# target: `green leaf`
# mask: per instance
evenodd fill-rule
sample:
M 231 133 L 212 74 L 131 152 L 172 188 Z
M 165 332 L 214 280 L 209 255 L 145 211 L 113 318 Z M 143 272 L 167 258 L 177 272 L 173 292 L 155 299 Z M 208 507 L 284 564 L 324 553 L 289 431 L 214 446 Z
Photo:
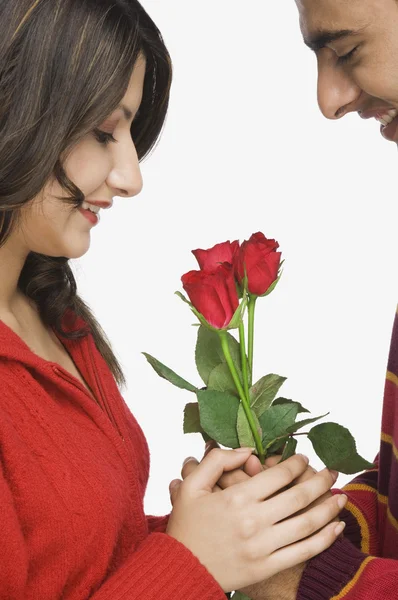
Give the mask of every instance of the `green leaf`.
M 199 405 L 197 401 L 193 403 L 189 403 L 185 406 L 184 411 L 184 415 L 183 428 L 184 434 L 193 433 L 201 433 L 203 438 L 205 442 L 211 439 L 206 433 L 201 426 L 200 421 Z
M 242 403 L 241 402 L 238 410 L 237 427 L 237 431 L 238 435 L 239 443 L 241 447 L 249 447 L 256 448 L 256 443 L 252 432 Z M 261 426 L 257 417 L 255 413 L 253 413 L 253 417 L 261 440 L 262 434 Z
M 208 379 L 208 389 L 211 389 L 224 392 L 224 391 L 229 392 L 239 398 L 239 394 L 238 393 L 229 368 L 227 363 L 224 362 L 216 366 L 211 372 Z M 242 376 L 240 372 L 239 368 L 237 368 L 238 373 L 241 380 L 242 380 Z
M 268 295 L 273 291 L 280 280 L 280 279 L 282 275 L 283 271 L 279 274 L 278 278 L 271 284 L 271 285 L 265 293 L 260 296 L 263 297 L 264 297 Z
M 330 414 L 329 412 L 325 414 L 324 415 L 313 418 L 311 418 L 296 422 L 295 424 L 290 427 L 288 427 L 286 431 L 289 433 L 294 433 L 303 427 L 320 419 L 325 417 Z
M 273 405 L 260 416 L 259 420 L 263 433 L 263 444 L 265 446 L 277 438 L 285 434 L 288 427 L 290 427 L 295 421 L 298 411 L 298 404 L 293 402 L 279 405 Z
M 286 434 L 272 440 L 266 444 L 264 448 L 267 456 L 269 456 L 275 454 L 281 454 L 287 441 L 290 439 L 290 435 Z
M 239 326 L 243 319 L 245 310 L 247 305 L 247 296 L 243 294 L 243 299 L 236 310 L 227 328 L 226 327 L 227 330 L 240 328 L 239 327 Z
M 195 354 L 195 358 L 196 364 L 199 374 L 206 385 L 208 385 L 210 374 L 215 367 L 226 362 L 222 349 L 220 339 L 218 333 L 210 330 L 203 326 L 199 326 Z M 240 348 L 239 343 L 231 334 L 227 333 L 228 344 L 233 361 L 238 370 L 241 371 Z
M 296 450 L 297 444 L 297 439 L 290 437 L 287 442 L 283 452 L 282 457 L 280 462 L 282 462 L 288 458 L 289 458 L 294 455 Z
M 220 329 L 212 326 L 206 319 L 195 307 L 179 290 L 174 293 L 185 303 L 189 305 L 192 311 L 198 319 L 203 326 L 209 330 L 215 332 L 222 330 L 237 329 L 239 326 L 243 318 L 245 309 L 247 304 L 247 300 L 245 296 L 243 296 L 243 301 L 239 305 L 234 314 L 228 326 L 223 329 Z
M 188 304 L 191 309 L 191 310 L 195 315 L 203 326 L 215 332 L 219 331 L 218 330 L 218 329 L 211 326 L 204 317 L 193 305 L 181 292 L 177 291 L 175 293 L 184 303 Z
M 193 433 L 200 433 L 202 430 L 200 423 L 199 406 L 197 402 L 192 403 L 188 403 L 184 409 L 184 413 L 183 430 L 184 434 Z
M 240 285 L 236 279 L 235 281 L 238 296 L 241 300 L 244 296 L 248 296 L 248 279 L 245 264 L 244 267 L 244 275 L 242 280 Z M 246 304 L 247 302 L 247 297 L 246 299 Z
M 157 374 L 179 388 L 187 390 L 193 392 L 197 393 L 195 392 L 199 389 L 179 376 L 173 371 L 155 358 L 148 354 L 143 352 L 142 354 L 144 355 L 149 363 L 153 368 Z
M 316 453 L 328 468 L 333 469 L 346 474 L 353 474 L 368 469 L 374 468 L 374 464 L 369 462 L 357 453 L 355 441 L 348 429 L 336 423 L 331 422 L 317 425 L 311 429 L 308 436 Z
M 196 392 L 199 404 L 200 418 L 200 423 L 204 431 L 213 439 L 224 446 L 231 448 L 235 448 L 239 447 L 239 442 L 237 434 L 237 420 L 240 401 L 236 397 L 225 392 L 220 392 L 212 390 L 200 390 Z
M 272 403 L 281 386 L 286 380 L 286 378 L 273 374 L 268 374 L 262 378 L 250 388 L 250 406 L 259 418 L 262 415 L 264 411 L 268 409 Z
M 298 402 L 293 402 L 292 400 L 280 397 L 273 402 L 273 406 L 291 403 L 297 404 L 299 408 L 297 413 L 310 413 L 310 411 L 305 408 Z
M 231 600 L 251 600 L 251 598 L 250 598 L 241 592 L 240 591 L 236 591 L 231 598 Z

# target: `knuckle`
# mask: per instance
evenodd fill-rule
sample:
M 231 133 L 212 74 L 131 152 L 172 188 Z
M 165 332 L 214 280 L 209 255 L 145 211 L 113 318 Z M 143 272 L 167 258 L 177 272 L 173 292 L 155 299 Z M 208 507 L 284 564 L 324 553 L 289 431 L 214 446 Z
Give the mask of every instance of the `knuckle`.
M 303 562 L 306 562 L 315 556 L 319 554 L 325 550 L 333 544 L 335 540 L 333 533 L 333 528 L 324 527 L 322 530 L 312 536 L 308 541 L 308 543 L 304 544 L 302 549 L 303 557 L 302 555 Z
M 222 454 L 222 450 L 218 448 L 213 448 L 208 452 L 207 456 L 212 460 L 221 460 Z
M 291 457 L 295 459 L 294 464 L 296 468 L 300 469 L 301 472 L 305 472 L 307 470 L 308 464 L 306 460 L 303 455 L 298 454 Z
M 179 488 L 179 497 L 184 498 L 189 498 L 193 490 L 193 487 L 191 483 L 191 479 L 189 476 L 187 479 L 183 480 L 183 481 Z
M 326 468 L 317 474 L 322 476 L 321 477 L 323 481 L 323 482 L 325 490 L 328 490 L 333 486 L 334 482 L 333 478 L 328 468 Z
M 238 491 L 233 488 L 231 488 L 233 492 L 234 493 L 229 494 L 228 498 L 229 502 L 229 506 L 233 509 L 239 511 L 245 507 L 246 500 L 244 495 L 242 492 Z
M 286 482 L 290 482 L 294 479 L 296 474 L 295 474 L 292 463 L 289 463 L 286 461 L 276 467 L 280 469 L 284 479 Z
M 294 509 L 299 510 L 304 507 L 305 507 L 309 504 L 310 500 L 309 501 L 308 495 L 304 490 L 299 488 L 300 489 L 295 489 L 293 494 L 292 495 L 292 505 Z
M 240 470 L 239 469 L 229 473 L 224 473 L 221 477 L 218 483 L 219 483 L 220 487 L 227 488 L 247 480 L 249 477 Z
M 300 562 L 303 563 L 307 562 L 317 554 L 317 550 L 314 546 L 313 544 L 306 543 L 300 548 L 298 553 L 300 557 Z
M 248 562 L 250 564 L 252 564 L 260 558 L 259 553 L 259 549 L 252 541 L 247 543 L 244 546 L 243 552 L 243 556 L 244 560 Z
M 318 535 L 319 541 L 318 539 L 318 544 L 319 552 L 321 552 L 328 548 L 330 546 L 336 541 L 336 538 L 334 534 L 334 528 L 332 527 L 327 527 L 325 526 Z
M 251 539 L 256 533 L 258 528 L 257 521 L 254 517 L 250 516 L 244 516 L 240 522 L 240 537 L 245 540 Z
M 304 534 L 304 536 L 308 535 L 313 532 L 315 528 L 313 518 L 307 514 L 305 514 L 301 516 L 301 518 L 300 529 L 302 534 Z
M 233 484 L 229 482 L 229 479 L 226 474 L 223 474 L 218 481 L 217 484 L 220 488 L 224 489 L 229 487 Z
M 307 463 L 302 455 L 294 455 L 288 459 L 278 466 L 284 470 L 288 480 L 290 482 L 300 476 L 306 471 L 307 467 Z

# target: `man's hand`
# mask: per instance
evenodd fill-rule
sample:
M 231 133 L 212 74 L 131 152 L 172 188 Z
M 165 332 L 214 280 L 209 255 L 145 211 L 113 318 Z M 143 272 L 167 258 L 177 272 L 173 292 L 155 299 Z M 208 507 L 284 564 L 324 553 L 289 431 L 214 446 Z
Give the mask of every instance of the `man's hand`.
M 304 563 L 291 569 L 288 569 L 266 580 L 239 590 L 253 600 L 296 600 L 299 585 L 306 563 Z M 244 465 L 239 469 L 223 474 L 212 491 L 217 492 L 236 484 L 246 481 L 249 477 L 253 477 L 264 469 L 274 467 L 280 460 L 282 456 L 275 456 L 267 458 L 264 467 L 255 455 L 251 455 Z M 183 480 L 196 468 L 199 463 L 195 458 L 191 457 L 184 462 L 181 473 Z M 299 478 L 294 481 L 291 485 L 295 485 L 313 477 L 316 471 L 309 465 L 306 472 Z M 213 448 L 220 447 L 213 439 L 206 447 L 204 457 Z M 333 494 L 329 491 L 311 505 L 307 509 L 320 503 Z M 173 480 L 176 482 L 181 482 L 181 480 Z

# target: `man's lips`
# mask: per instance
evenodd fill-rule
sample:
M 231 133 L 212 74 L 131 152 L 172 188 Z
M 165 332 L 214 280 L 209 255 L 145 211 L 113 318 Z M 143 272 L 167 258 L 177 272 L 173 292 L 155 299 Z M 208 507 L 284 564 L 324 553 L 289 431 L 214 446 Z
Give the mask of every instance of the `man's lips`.
M 394 110 L 394 107 L 383 106 L 385 107 L 380 107 L 363 111 L 358 111 L 359 116 L 363 119 L 376 118 L 381 118 L 384 114 L 388 114 L 388 111 L 393 110 Z
M 397 109 L 393 107 L 384 106 L 382 107 L 376 107 L 368 110 L 358 111 L 359 116 L 364 119 L 375 118 L 381 122 L 380 131 L 383 137 L 389 141 L 398 142 L 398 120 Z

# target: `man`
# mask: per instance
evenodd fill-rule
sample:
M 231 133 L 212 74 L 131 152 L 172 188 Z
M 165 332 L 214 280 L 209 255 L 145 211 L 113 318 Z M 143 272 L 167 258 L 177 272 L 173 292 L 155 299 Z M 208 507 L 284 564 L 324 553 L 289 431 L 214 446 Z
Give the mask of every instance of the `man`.
M 244 590 L 254 600 L 354 600 L 388 600 L 398 596 L 398 316 L 396 314 L 392 337 L 385 387 L 380 451 L 376 459 L 377 468 L 361 475 L 343 489 L 350 500 L 340 516 L 346 523 L 344 534 L 334 545 L 308 563 Z M 380 130 L 384 138 L 392 142 L 398 142 L 398 0 L 296 0 L 304 42 L 316 53 L 318 62 L 318 102 L 323 115 L 330 119 L 339 119 L 352 112 L 357 112 L 361 118 L 374 118 L 381 122 Z M 252 456 L 240 478 L 255 474 L 258 465 Z M 235 474 L 219 482 L 222 488 L 237 482 Z M 189 461 L 182 469 L 184 478 L 195 465 Z

